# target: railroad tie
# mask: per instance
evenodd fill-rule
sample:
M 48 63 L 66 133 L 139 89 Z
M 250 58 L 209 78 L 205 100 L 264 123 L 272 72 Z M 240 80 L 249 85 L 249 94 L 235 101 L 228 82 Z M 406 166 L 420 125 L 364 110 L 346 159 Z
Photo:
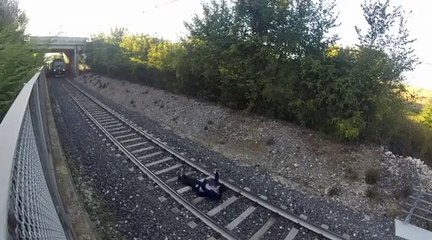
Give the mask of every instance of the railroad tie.
M 293 240 L 296 236 L 299 231 L 298 229 L 293 227 L 290 231 L 285 239 L 286 240 Z
M 173 177 L 165 181 L 165 183 L 170 183 L 174 182 L 178 180 L 178 176 L 174 176 L 176 177 Z M 184 174 L 187 176 L 188 176 L 194 173 L 191 171 L 189 171 Z
M 96 117 L 94 116 L 96 119 L 96 120 L 101 121 L 105 121 L 109 119 L 114 120 L 112 119 L 116 119 L 116 118 L 109 114 L 105 114 L 107 113 L 103 114 L 99 116 Z
M 157 151 L 159 152 L 156 152 L 146 155 L 138 157 L 138 159 L 142 160 L 145 159 L 153 157 L 159 155 L 163 153 L 162 151 Z
M 114 120 L 110 118 L 109 119 L 103 120 L 98 120 L 99 123 L 104 125 L 108 124 L 107 125 L 115 124 L 113 123 L 119 123 L 119 121 L 115 119 Z
M 106 115 L 102 115 L 99 117 L 94 117 L 97 119 L 95 120 L 102 121 L 109 119 L 112 119 L 113 117 L 109 115 L 105 114 Z
M 161 170 L 157 171 L 153 174 L 158 175 L 159 175 L 173 170 L 178 168 L 182 167 L 182 164 L 179 163 L 175 165 Z
M 120 141 L 120 143 L 124 144 L 125 143 L 137 141 L 141 139 L 140 137 L 136 137 L 138 138 L 128 139 Z
M 103 114 L 99 115 L 93 116 L 95 115 L 91 116 L 94 117 L 97 121 L 102 120 L 110 119 L 114 118 L 110 115 L 106 114 Z
M 133 154 L 134 154 L 150 150 L 154 149 L 154 147 L 153 146 L 149 146 L 149 147 L 138 149 L 130 152 Z
M 217 206 L 211 210 L 207 212 L 207 215 L 211 217 L 215 215 L 233 203 L 238 199 L 236 196 L 232 196 L 221 204 Z
M 113 124 L 105 126 L 103 127 L 107 128 L 110 128 L 120 126 L 123 124 L 121 123 L 115 123 L 117 124 Z
M 163 158 L 163 159 L 152 162 L 145 164 L 145 167 L 150 167 L 155 165 L 159 165 L 160 164 L 168 161 L 174 159 L 171 157 L 165 157 L 167 158 Z
M 270 218 L 254 235 L 249 239 L 252 240 L 258 240 L 262 238 L 263 236 L 270 228 L 276 221 L 276 218 L 274 217 L 270 217 Z
M 123 135 L 116 137 L 114 137 L 118 140 L 121 138 L 125 138 L 129 137 L 134 136 L 137 134 L 135 133 L 128 133 L 130 134 Z
M 182 188 L 181 187 L 178 191 L 177 189 L 177 193 L 182 194 L 186 192 L 191 190 L 191 187 L 190 186 L 186 186 Z
M 193 221 L 190 221 L 187 225 L 191 228 L 193 229 L 199 225 Z
M 137 143 L 135 144 L 127 145 L 126 148 L 131 148 L 144 145 L 148 143 L 149 142 L 145 141 L 143 142 Z
M 121 126 L 116 128 L 110 129 L 110 131 L 115 131 L 127 128 L 125 126 Z
M 227 229 L 231 231 L 232 230 L 235 228 L 244 220 L 256 210 L 256 207 L 252 206 L 249 206 L 244 212 L 231 222 L 226 226 Z
M 193 205 L 195 205 L 204 200 L 206 198 L 202 197 L 198 197 L 194 198 L 191 202 Z
M 113 135 L 121 134 L 129 132 L 130 131 L 126 129 L 126 130 L 117 131 L 110 133 Z
M 109 116 L 106 111 L 99 111 L 97 112 L 91 112 L 91 115 L 95 117 L 102 116 Z

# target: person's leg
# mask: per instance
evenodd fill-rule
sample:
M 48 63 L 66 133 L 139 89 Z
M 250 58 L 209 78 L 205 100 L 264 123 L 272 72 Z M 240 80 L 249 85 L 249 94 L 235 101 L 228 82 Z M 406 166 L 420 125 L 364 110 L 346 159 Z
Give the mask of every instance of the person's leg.
M 220 195 L 225 189 L 225 186 L 219 183 L 219 175 L 220 175 L 218 171 L 218 169 L 215 169 L 214 173 L 215 175 L 215 179 L 216 185 L 217 183 L 220 187 L 219 188 Z
M 201 183 L 200 181 L 191 177 L 185 176 L 187 175 L 182 175 L 180 179 L 181 182 L 186 185 L 191 187 L 194 191 L 198 191 L 199 189 L 199 187 Z
M 215 169 L 214 174 L 215 174 L 215 178 L 214 178 L 216 183 L 219 184 L 219 173 L 217 169 Z

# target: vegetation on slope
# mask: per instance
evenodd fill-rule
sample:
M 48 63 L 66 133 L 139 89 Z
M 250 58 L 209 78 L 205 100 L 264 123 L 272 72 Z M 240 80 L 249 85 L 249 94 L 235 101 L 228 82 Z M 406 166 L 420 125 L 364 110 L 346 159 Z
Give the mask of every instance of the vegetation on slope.
M 2 0 L 0 3 L 0 121 L 2 120 L 14 99 L 21 88 L 22 84 L 29 79 L 36 71 L 37 67 L 42 65 L 42 56 L 32 52 L 24 34 L 25 27 L 27 20 L 24 13 L 19 10 L 17 2 L 14 0 Z
M 335 3 L 327 0 L 300 1 L 244 0 L 230 1 L 220 0 L 203 6 L 203 17 L 195 16 L 192 21 L 186 24 L 190 34 L 179 42 L 172 42 L 146 35 L 129 35 L 125 29 L 116 29 L 109 35 L 99 34 L 86 46 L 87 64 L 97 73 L 123 78 L 153 86 L 220 103 L 232 108 L 240 109 L 295 122 L 316 129 L 341 140 L 355 142 L 372 142 L 389 145 L 393 151 L 432 160 L 431 132 L 423 121 L 413 121 L 407 116 L 409 98 L 404 83 L 404 73 L 414 69 L 418 61 L 412 48 L 413 40 L 409 36 L 403 10 L 399 7 L 392 7 L 389 1 L 384 2 L 368 0 L 361 4 L 368 29 L 357 29 L 359 45 L 344 47 L 336 45 L 338 37 L 329 35 L 330 30 L 337 26 L 337 17 L 334 11 Z

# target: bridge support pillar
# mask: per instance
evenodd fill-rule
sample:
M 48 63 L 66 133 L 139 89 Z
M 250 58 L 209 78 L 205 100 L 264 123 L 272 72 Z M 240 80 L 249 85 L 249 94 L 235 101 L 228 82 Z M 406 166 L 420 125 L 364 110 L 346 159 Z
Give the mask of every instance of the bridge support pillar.
M 79 59 L 78 52 L 77 48 L 74 48 L 74 52 L 72 62 L 73 73 L 74 77 L 78 77 L 79 75 Z

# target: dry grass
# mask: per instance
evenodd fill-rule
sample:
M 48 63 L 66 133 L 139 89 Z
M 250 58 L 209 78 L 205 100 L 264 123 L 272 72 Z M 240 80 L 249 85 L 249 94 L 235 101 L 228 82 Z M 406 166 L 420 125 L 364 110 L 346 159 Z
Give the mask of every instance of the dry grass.
M 415 94 L 418 98 L 416 102 L 417 103 L 423 106 L 424 105 L 429 102 L 432 98 L 432 89 L 428 89 L 420 88 L 412 86 L 408 86 L 410 87 L 407 87 L 408 91 L 412 94 Z
M 336 185 L 332 186 L 329 190 L 328 188 L 327 194 L 332 197 L 333 196 L 339 196 L 341 192 L 341 188 L 339 186 Z
M 370 199 L 376 199 L 378 198 L 380 194 L 378 188 L 374 186 L 369 186 L 365 191 L 365 196 Z
M 370 168 L 366 170 L 365 175 L 365 181 L 366 183 L 371 185 L 376 184 L 379 178 L 380 173 L 378 169 L 374 168 Z
M 353 167 L 349 166 L 347 167 L 346 167 L 344 171 L 345 175 L 346 178 L 352 180 L 353 180 L 353 181 L 358 179 L 358 174 L 357 172 Z

